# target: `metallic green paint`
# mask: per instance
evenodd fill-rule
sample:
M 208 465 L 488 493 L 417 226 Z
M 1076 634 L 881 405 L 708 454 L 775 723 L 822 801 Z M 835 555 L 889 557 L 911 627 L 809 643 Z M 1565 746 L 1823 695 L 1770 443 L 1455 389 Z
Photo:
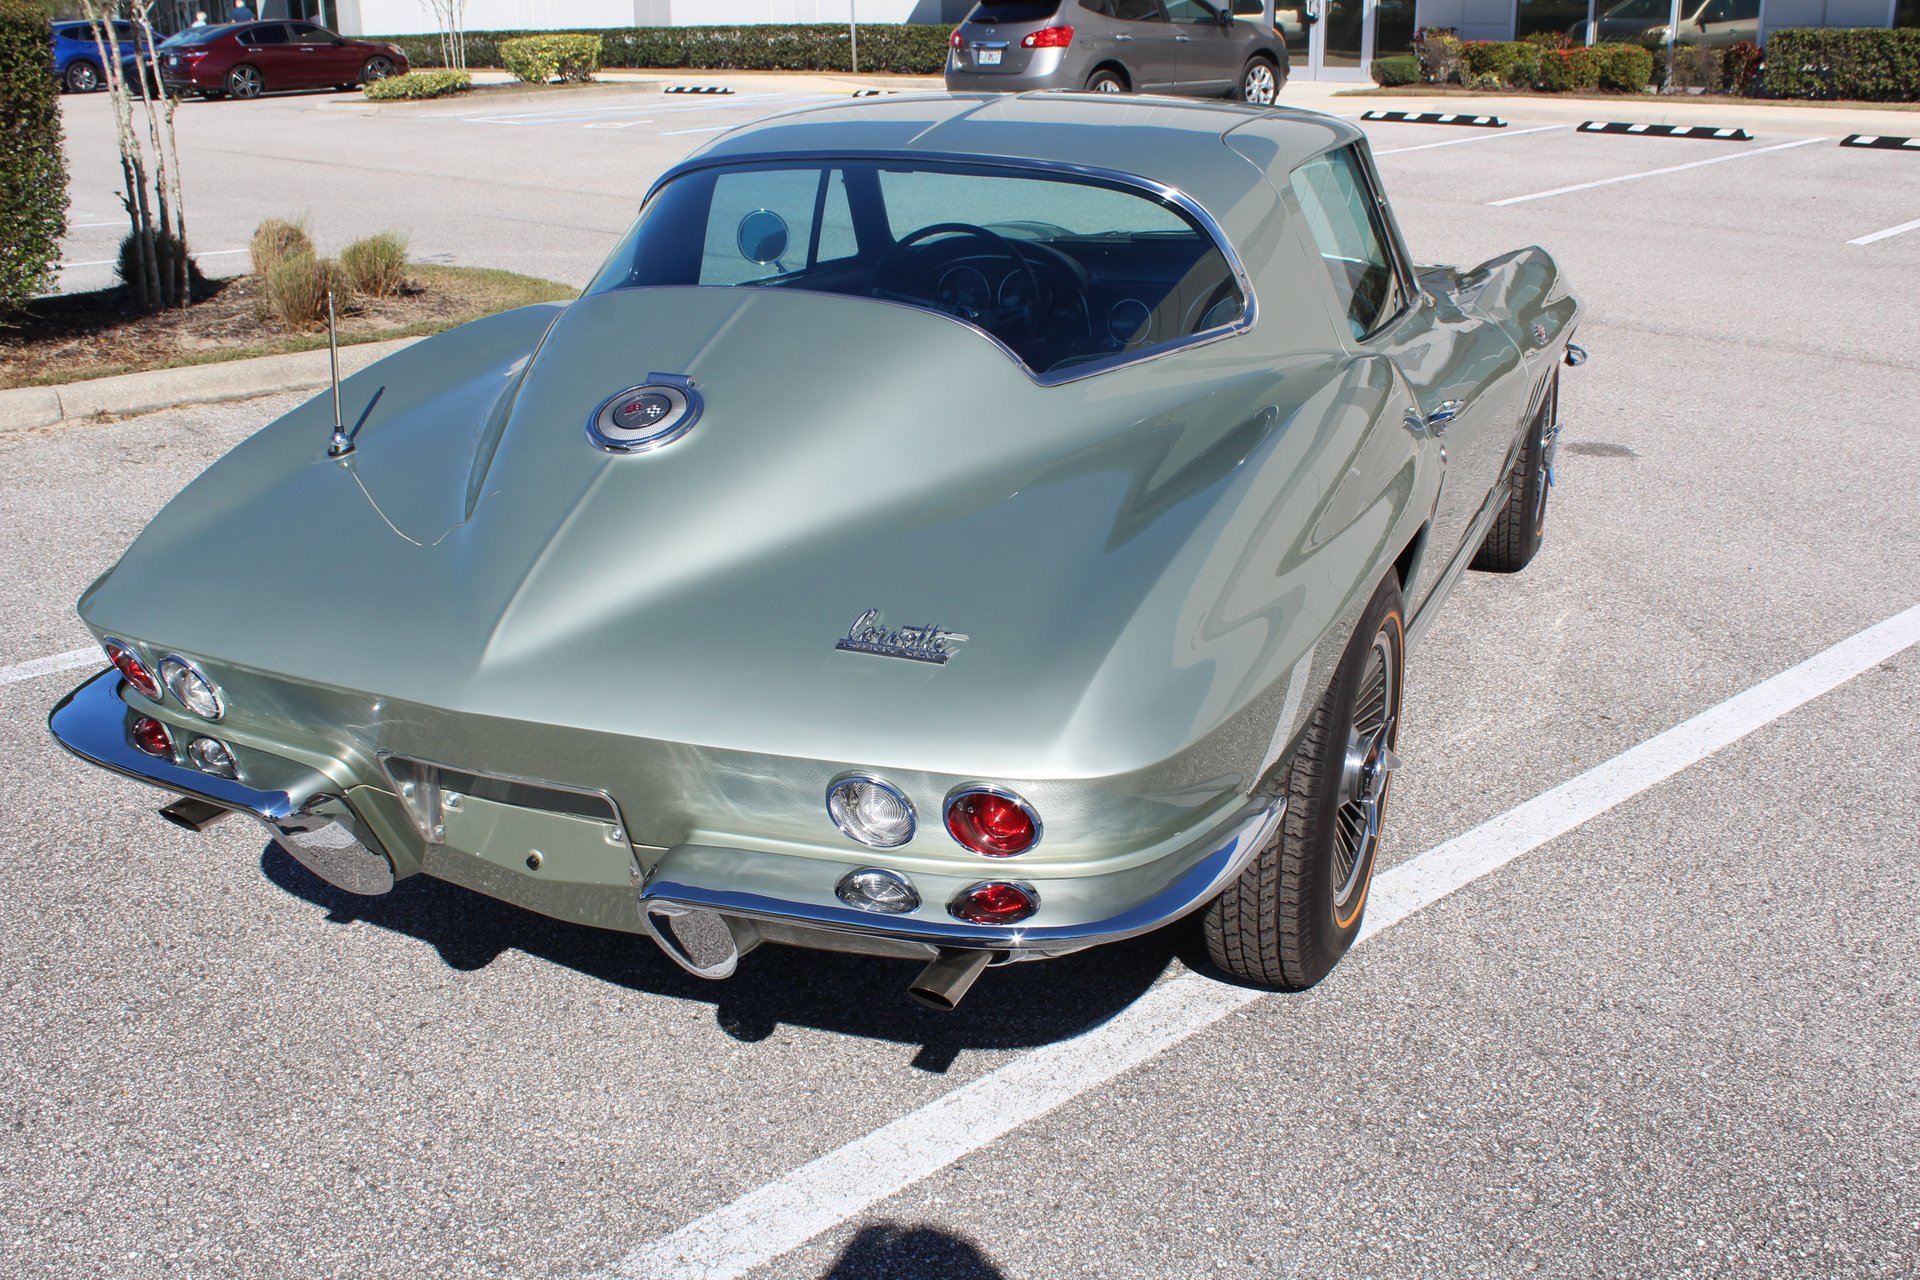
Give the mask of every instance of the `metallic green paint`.
M 1013 100 L 905 98 L 781 117 L 725 136 L 707 154 L 887 149 L 1056 157 L 1124 169 L 1182 188 L 1219 220 L 1252 276 L 1259 317 L 1248 332 L 1056 387 L 1040 387 L 985 336 L 945 316 L 875 300 L 757 288 L 634 288 L 500 315 L 421 343 L 346 380 L 342 402 L 358 448 L 330 461 L 325 396 L 262 428 L 185 489 L 80 601 L 87 626 L 196 661 L 226 692 L 222 739 L 326 773 L 402 875 L 426 871 L 570 920 L 637 931 L 634 887 L 661 867 L 721 866 L 771 899 L 832 903 L 832 884 L 851 866 L 890 866 L 922 881 L 924 905 L 900 924 L 946 919 L 941 888 L 1009 870 L 1042 889 L 1039 924 L 1124 910 L 1257 812 L 1375 584 L 1419 545 L 1409 605 L 1430 612 L 1478 514 L 1505 499 L 1505 468 L 1579 310 L 1543 250 L 1524 250 L 1466 274 L 1427 270 L 1428 297 L 1367 343 L 1353 341 L 1285 183 L 1293 163 L 1361 135 L 1332 118 L 1236 106 L 1041 95 Z M 627 821 L 632 848 L 596 847 L 578 819 L 492 813 L 425 847 L 376 762 L 383 751 L 609 793 Z M 691 377 L 706 405 L 697 427 L 658 452 L 620 457 L 591 447 L 584 426 L 605 398 L 657 372 Z M 1033 853 L 1001 865 L 964 851 L 939 824 L 942 797 L 966 781 L 1012 786 L 1044 815 L 1046 838 Z M 850 768 L 880 773 L 911 797 L 921 826 L 901 849 L 868 851 L 834 829 L 822 804 L 828 782 Z M 934 624 L 972 636 L 943 667 L 834 650 L 834 641 L 873 607 L 892 624 Z M 1407 425 L 1445 398 L 1467 405 L 1444 439 Z M 520 865 L 536 840 L 566 851 L 545 874 Z

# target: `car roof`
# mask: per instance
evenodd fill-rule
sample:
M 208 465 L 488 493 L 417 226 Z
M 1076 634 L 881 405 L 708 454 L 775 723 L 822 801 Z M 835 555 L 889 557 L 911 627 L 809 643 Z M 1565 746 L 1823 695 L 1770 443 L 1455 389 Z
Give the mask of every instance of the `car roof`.
M 773 153 L 868 153 L 1010 159 L 1105 169 L 1177 188 L 1205 208 L 1236 241 L 1269 209 L 1272 193 L 1262 178 L 1283 175 L 1308 157 L 1364 136 L 1350 123 L 1318 112 L 1217 101 L 1050 91 L 1016 94 L 907 94 L 798 108 L 727 133 L 696 155 L 690 163 Z

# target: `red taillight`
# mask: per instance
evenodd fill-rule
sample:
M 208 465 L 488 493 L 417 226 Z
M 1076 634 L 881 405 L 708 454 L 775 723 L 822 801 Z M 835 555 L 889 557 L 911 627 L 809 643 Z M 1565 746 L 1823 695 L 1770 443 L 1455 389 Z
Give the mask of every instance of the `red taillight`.
M 1003 925 L 1017 923 L 1033 915 L 1038 906 L 1037 896 L 1028 886 L 1006 882 L 983 882 L 966 890 L 949 904 L 950 914 L 969 923 Z
M 1032 809 L 1015 795 L 985 790 L 969 790 L 953 796 L 946 807 L 945 821 L 950 834 L 961 844 L 971 850 L 988 856 L 1003 857 L 1020 854 L 1032 847 L 1039 835 L 1039 824 Z
M 132 686 L 145 697 L 158 701 L 161 696 L 161 688 L 157 679 L 125 644 L 116 640 L 109 639 L 103 642 L 103 647 L 111 663 Z
M 1021 42 L 1022 48 L 1065 48 L 1070 46 L 1074 29 L 1070 26 L 1056 26 L 1043 28 L 1025 35 Z
M 950 36 L 950 48 L 958 50 L 963 47 L 963 40 L 960 28 L 955 28 Z
M 138 749 L 149 755 L 170 760 L 173 754 L 171 738 L 164 724 L 153 717 L 141 716 L 134 720 L 131 732 L 133 741 Z

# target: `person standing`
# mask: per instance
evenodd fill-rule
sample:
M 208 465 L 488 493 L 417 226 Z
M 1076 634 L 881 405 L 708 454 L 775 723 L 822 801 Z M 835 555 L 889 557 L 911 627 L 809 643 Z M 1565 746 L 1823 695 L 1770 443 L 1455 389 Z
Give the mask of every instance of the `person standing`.
M 194 29 L 205 28 L 208 24 L 207 15 L 204 10 L 196 11 L 194 20 L 191 25 Z
M 230 16 L 230 20 L 235 23 L 252 22 L 257 18 L 245 0 L 240 0 L 233 7 Z

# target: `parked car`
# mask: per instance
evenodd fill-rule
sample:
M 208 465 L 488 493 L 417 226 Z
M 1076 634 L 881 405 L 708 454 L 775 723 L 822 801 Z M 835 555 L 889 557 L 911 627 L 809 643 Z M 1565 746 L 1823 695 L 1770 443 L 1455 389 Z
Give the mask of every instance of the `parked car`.
M 1142 92 L 1237 98 L 1259 104 L 1272 104 L 1287 79 L 1290 58 L 1283 35 L 1263 22 L 1234 19 L 1229 8 L 1200 0 L 981 0 L 951 36 L 944 81 L 948 90 L 1001 92 L 1060 89 L 1115 93 Z
M 313 23 L 301 21 L 265 21 L 190 29 L 171 39 L 159 54 L 161 80 L 169 92 L 183 96 L 254 98 L 264 92 L 331 87 L 343 90 L 408 71 L 408 60 L 398 45 L 344 38 Z
M 101 55 L 101 48 L 92 25 L 84 21 L 62 21 L 53 23 L 53 73 L 67 92 L 86 93 L 105 87 L 107 79 Z M 109 43 L 124 75 L 131 84 L 140 62 L 138 29 L 133 22 L 114 19 Z
M 733 131 L 662 176 L 600 276 L 571 305 L 521 308 L 415 344 L 259 430 L 178 495 L 79 603 L 112 663 L 52 711 L 53 735 L 89 762 L 184 795 L 162 812 L 189 829 L 247 813 L 317 876 L 359 894 L 423 873 L 565 920 L 650 936 L 690 973 L 723 978 L 759 942 L 923 959 L 916 995 L 950 1008 L 986 966 L 1066 954 L 1202 912 L 1212 958 L 1237 979 L 1283 987 L 1313 984 L 1358 936 L 1399 744 L 1405 657 L 1464 569 L 1519 570 L 1541 545 L 1558 428 L 1558 371 L 1581 307 L 1545 250 L 1524 248 L 1465 271 L 1413 264 L 1358 128 L 1333 116 L 1220 103 L 1135 103 L 1079 95 L 903 96 L 805 109 Z

